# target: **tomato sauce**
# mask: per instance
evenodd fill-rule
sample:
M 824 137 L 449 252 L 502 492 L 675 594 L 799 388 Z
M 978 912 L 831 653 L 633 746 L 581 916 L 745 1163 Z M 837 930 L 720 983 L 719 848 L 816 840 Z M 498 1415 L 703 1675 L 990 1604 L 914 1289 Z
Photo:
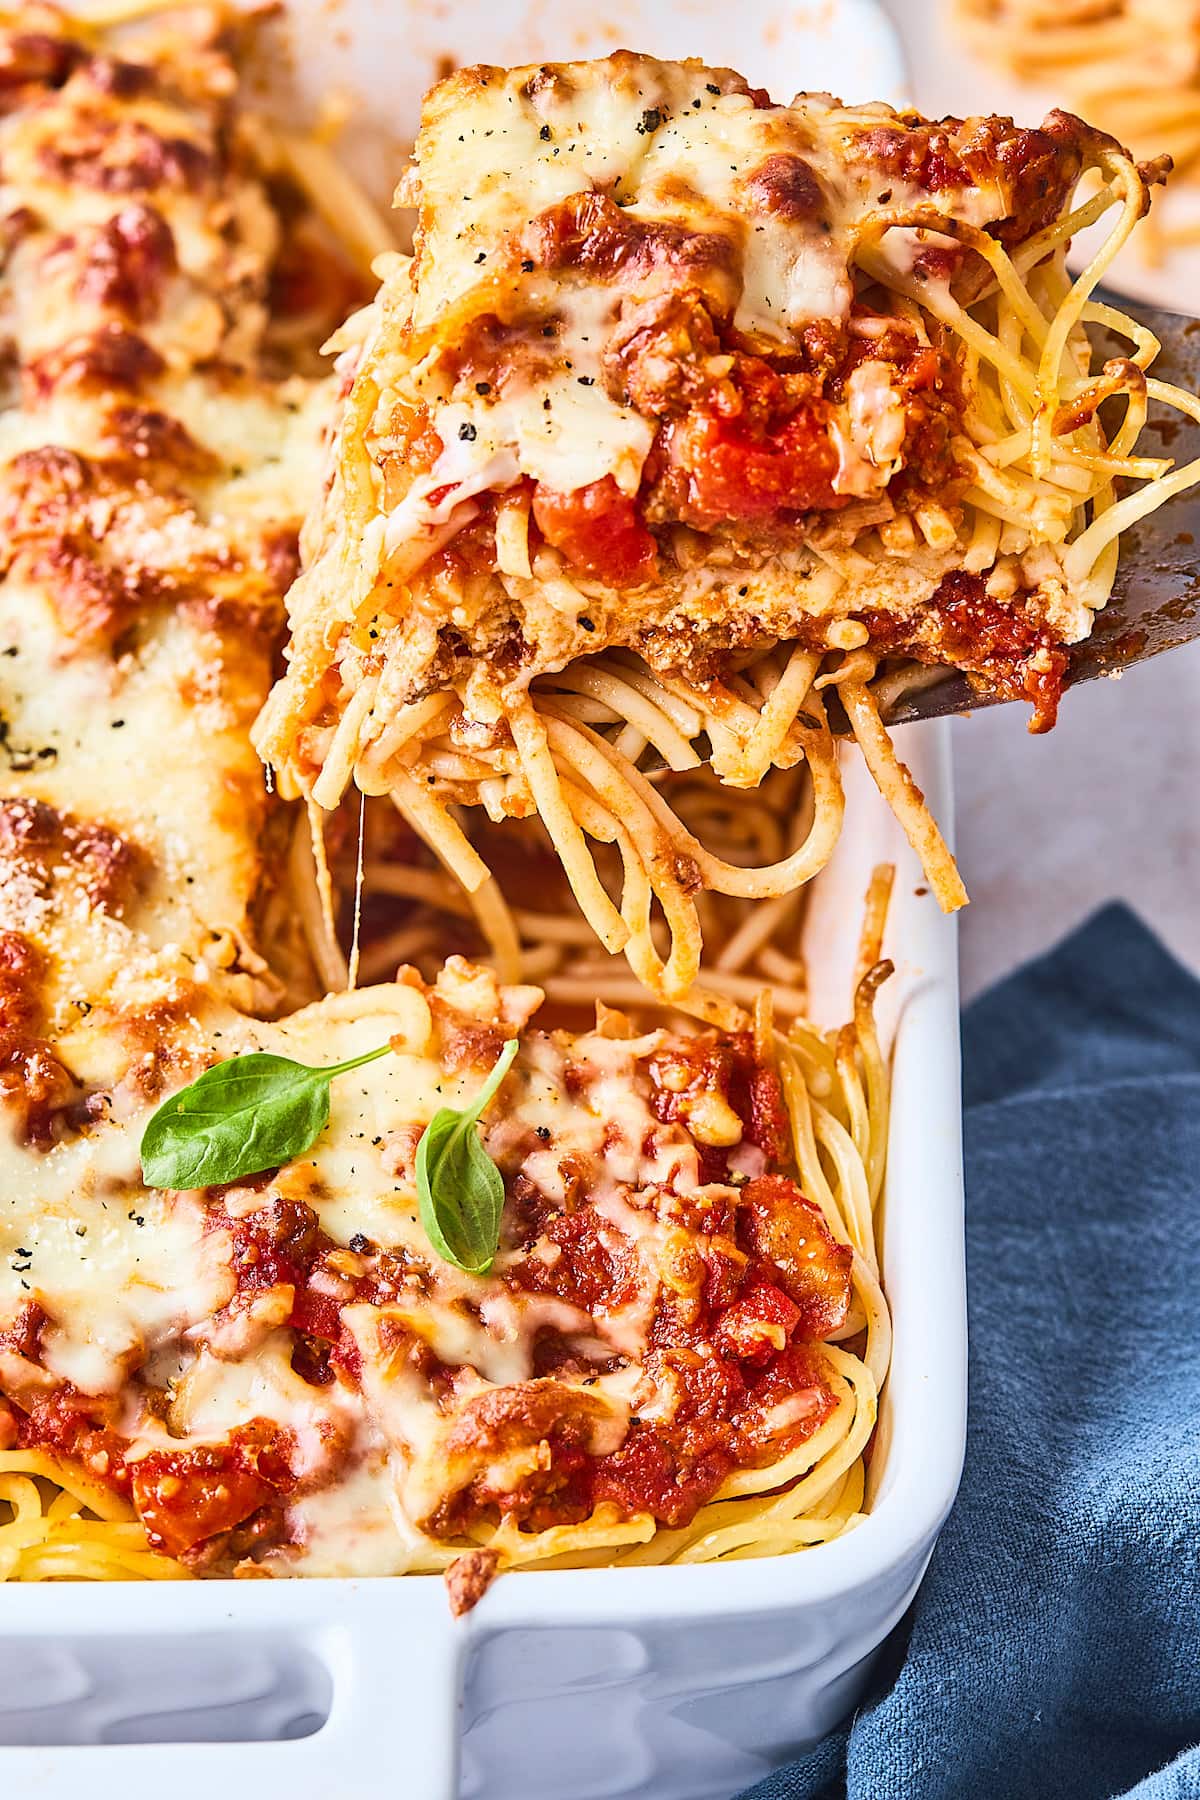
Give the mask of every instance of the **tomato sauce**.
M 1007 699 L 1028 699 L 1034 708 L 1030 729 L 1039 734 L 1054 727 L 1069 663 L 1069 653 L 1050 629 L 1029 615 L 1020 600 L 1004 604 L 988 594 L 984 577 L 958 569 L 946 575 L 920 617 L 933 623 L 936 634 L 935 643 L 908 640 L 906 623 L 874 612 L 861 615 L 874 643 L 925 661 L 944 661 L 978 678 L 987 689 Z

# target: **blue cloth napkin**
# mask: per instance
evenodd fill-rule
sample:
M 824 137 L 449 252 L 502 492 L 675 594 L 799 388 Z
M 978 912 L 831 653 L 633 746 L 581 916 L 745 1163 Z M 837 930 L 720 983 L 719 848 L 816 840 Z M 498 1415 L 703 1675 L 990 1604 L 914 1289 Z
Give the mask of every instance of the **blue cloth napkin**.
M 964 1015 L 965 1142 L 970 1330 L 970 1421 L 963 1487 L 906 1625 L 886 1650 L 873 1690 L 848 1727 L 751 1789 L 752 1800 L 1178 1800 L 1200 1795 L 1200 987 L 1125 908 L 1109 906 L 1058 947 L 975 1002 Z

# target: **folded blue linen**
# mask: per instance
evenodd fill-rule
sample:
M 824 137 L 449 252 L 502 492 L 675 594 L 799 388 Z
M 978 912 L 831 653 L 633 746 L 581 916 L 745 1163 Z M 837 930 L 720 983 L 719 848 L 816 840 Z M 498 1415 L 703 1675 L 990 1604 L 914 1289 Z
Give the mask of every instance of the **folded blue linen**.
M 1124 907 L 1108 906 L 1054 950 L 977 1000 L 963 1015 L 971 1417 L 962 1489 L 907 1623 L 886 1650 L 872 1692 L 848 1727 L 751 1789 L 752 1800 L 1192 1800 L 1200 1793 L 1200 986 Z

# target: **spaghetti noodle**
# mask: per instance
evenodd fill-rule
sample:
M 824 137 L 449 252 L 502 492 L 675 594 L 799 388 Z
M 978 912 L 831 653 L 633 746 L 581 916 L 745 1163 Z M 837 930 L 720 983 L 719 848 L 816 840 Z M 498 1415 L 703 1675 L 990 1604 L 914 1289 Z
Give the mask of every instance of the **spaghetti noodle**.
M 179 1562 L 150 1548 L 144 1528 L 130 1505 L 103 1484 L 89 1477 L 79 1464 L 35 1448 L 0 1451 L 0 1580 L 61 1580 L 188 1579 L 188 1572 Z

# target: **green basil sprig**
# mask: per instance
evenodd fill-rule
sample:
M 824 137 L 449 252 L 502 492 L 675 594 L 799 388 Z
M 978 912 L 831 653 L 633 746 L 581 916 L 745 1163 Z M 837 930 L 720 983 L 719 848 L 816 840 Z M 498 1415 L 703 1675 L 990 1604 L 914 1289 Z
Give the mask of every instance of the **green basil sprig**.
M 330 1114 L 329 1084 L 337 1076 L 385 1056 L 392 1046 L 388 1044 L 328 1068 L 313 1068 L 272 1053 L 251 1052 L 217 1064 L 160 1106 L 146 1126 L 140 1146 L 144 1185 L 151 1188 L 193 1189 L 229 1182 L 278 1166 L 307 1151 L 326 1128 Z
M 431 1244 L 443 1258 L 470 1274 L 482 1275 L 490 1269 L 498 1246 L 505 1187 L 499 1170 L 484 1147 L 477 1127 L 482 1112 L 497 1092 L 517 1053 L 518 1040 L 508 1040 L 475 1101 L 463 1111 L 443 1107 L 434 1115 L 419 1141 L 416 1156 L 416 1173 L 421 1221 Z

